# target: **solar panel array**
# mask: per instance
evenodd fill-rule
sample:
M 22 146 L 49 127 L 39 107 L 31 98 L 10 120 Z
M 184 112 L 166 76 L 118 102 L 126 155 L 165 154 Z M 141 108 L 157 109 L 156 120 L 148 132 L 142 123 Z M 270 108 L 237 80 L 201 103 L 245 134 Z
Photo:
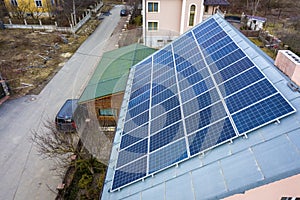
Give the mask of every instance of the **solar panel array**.
M 210 18 L 181 37 L 134 67 L 134 76 L 132 81 L 130 97 L 128 103 L 115 172 L 111 189 L 114 191 L 198 154 L 208 150 L 294 112 L 296 111 L 270 82 L 260 70 L 223 29 L 214 18 Z

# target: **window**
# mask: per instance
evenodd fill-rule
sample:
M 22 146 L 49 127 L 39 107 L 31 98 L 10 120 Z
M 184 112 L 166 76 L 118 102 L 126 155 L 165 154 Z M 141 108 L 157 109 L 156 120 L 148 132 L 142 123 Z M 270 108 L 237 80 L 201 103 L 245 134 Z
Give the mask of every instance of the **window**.
M 42 7 L 42 1 L 40 0 L 35 0 L 36 7 Z
M 148 2 L 148 12 L 158 12 L 158 2 Z
M 106 109 L 99 109 L 99 115 L 102 116 L 116 116 L 117 114 L 117 113 L 116 109 L 108 108 Z
M 11 5 L 14 6 L 18 6 L 18 4 L 17 0 L 11 0 Z
M 151 31 L 158 30 L 158 22 L 148 22 L 148 31 Z
M 190 10 L 189 22 L 189 26 L 194 26 L 195 13 L 196 7 L 195 5 L 191 5 Z
M 209 6 L 206 5 L 205 8 L 205 13 L 207 13 L 209 9 Z

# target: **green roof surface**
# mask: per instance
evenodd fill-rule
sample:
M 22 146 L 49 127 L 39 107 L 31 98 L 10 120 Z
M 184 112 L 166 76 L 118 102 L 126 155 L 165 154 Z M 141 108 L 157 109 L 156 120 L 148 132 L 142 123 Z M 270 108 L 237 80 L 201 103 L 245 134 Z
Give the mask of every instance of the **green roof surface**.
M 79 103 L 82 103 L 91 100 L 120 92 L 124 91 L 127 83 L 127 79 L 129 72 L 130 68 L 142 60 L 156 51 L 157 50 L 138 44 L 133 44 L 128 46 L 104 53 L 100 62 L 99 63 L 86 87 L 79 100 Z

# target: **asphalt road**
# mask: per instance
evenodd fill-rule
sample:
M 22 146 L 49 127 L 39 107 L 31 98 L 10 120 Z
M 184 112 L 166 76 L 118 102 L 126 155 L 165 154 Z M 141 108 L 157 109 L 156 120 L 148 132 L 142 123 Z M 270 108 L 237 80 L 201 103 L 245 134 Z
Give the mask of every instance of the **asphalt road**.
M 33 96 L 27 96 L 17 99 L 5 102 L 0 108 L 0 200 L 49 199 L 55 199 L 56 195 L 56 187 L 61 181 L 61 177 L 57 177 L 51 170 L 51 160 L 42 160 L 37 154 L 35 147 L 29 139 L 32 134 L 32 130 L 41 130 L 43 127 L 43 121 L 54 118 L 59 109 L 66 99 L 79 97 L 94 69 L 98 63 L 102 54 L 105 50 L 105 45 L 109 39 L 120 18 L 119 14 L 121 7 L 116 7 L 111 10 L 111 15 L 106 17 L 96 30 L 81 46 L 65 65 L 49 83 L 39 95 Z

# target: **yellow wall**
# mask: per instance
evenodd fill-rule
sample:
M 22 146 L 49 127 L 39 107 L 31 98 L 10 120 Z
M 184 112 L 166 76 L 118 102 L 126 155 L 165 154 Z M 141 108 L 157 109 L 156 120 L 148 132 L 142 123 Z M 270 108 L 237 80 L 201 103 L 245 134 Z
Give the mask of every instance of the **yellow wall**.
M 4 0 L 5 4 L 7 8 L 10 13 L 15 13 L 13 12 L 20 11 L 25 13 L 23 14 L 30 13 L 35 13 L 33 14 L 40 13 L 46 13 L 50 11 L 51 11 L 52 4 L 51 6 L 51 0 L 41 0 L 42 2 L 42 7 L 37 7 L 35 1 L 36 0 L 16 0 L 18 4 L 18 7 L 12 6 L 11 1 L 12 0 Z

